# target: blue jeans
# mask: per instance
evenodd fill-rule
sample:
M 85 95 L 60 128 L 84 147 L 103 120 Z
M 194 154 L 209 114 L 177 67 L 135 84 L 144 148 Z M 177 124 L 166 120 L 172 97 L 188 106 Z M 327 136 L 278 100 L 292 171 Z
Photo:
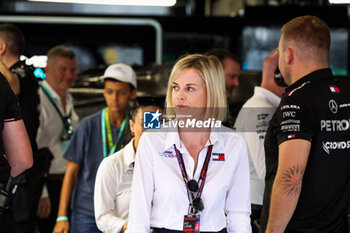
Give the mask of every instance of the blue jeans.
M 97 227 L 94 217 L 90 216 L 81 213 L 75 212 L 77 211 L 72 211 L 71 216 L 70 229 L 70 233 L 102 233 Z

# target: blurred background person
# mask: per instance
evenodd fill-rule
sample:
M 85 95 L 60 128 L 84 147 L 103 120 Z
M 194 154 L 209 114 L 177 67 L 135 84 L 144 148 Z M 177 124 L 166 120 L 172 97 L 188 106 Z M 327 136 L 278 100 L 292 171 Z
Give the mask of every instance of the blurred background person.
M 243 106 L 239 113 L 235 123 L 235 130 L 243 135 L 247 142 L 249 157 L 250 180 L 251 202 L 251 224 L 253 233 L 258 233 L 259 231 L 260 221 L 265 183 L 265 175 L 266 171 L 265 162 L 264 139 L 270 121 L 278 105 L 286 87 L 278 85 L 275 81 L 274 75 L 278 62 L 278 50 L 276 49 L 265 57 L 263 64 L 262 81 L 260 87 L 256 86 L 254 90 L 254 94 Z
M 51 163 L 48 176 L 38 206 L 37 214 L 39 218 L 38 225 L 40 232 L 45 233 L 52 232 L 56 219 L 59 201 L 60 192 L 65 171 L 66 171 L 67 162 L 62 156 L 63 151 L 69 142 L 74 130 L 78 123 L 78 117 L 74 110 L 72 95 L 67 91 L 73 84 L 77 76 L 76 63 L 76 55 L 71 49 L 63 45 L 59 45 L 50 49 L 47 54 L 47 65 L 45 68 L 46 79 L 41 83 L 39 91 L 40 101 L 40 124 L 37 137 L 37 143 L 39 148 L 47 147 L 53 155 L 53 159 Z
M 244 138 L 229 129 L 220 125 L 219 128 L 177 127 L 146 131 L 142 136 L 139 143 L 136 157 L 130 202 L 129 217 L 127 232 L 149 232 L 152 227 L 154 232 L 172 232 L 195 231 L 195 227 L 201 231 L 218 232 L 250 232 L 250 219 L 249 167 L 247 150 Z M 178 115 L 184 112 L 196 112 L 198 117 L 192 119 L 201 121 L 211 118 L 222 121 L 226 115 L 225 77 L 220 61 L 214 56 L 210 56 L 194 54 L 182 58 L 175 64 L 169 78 L 166 102 L 168 115 Z
M 2 202 L 0 206 L 0 224 L 1 232 L 10 233 L 14 232 L 15 222 L 13 214 L 13 207 L 11 202 L 12 190 L 12 177 L 16 177 L 33 165 L 33 158 L 30 144 L 24 124 L 22 120 L 21 112 L 18 105 L 18 100 L 12 91 L 7 81 L 4 76 L 0 73 L 0 130 L 1 134 L 0 145 L 1 154 L 0 159 L 0 185 Z
M 228 104 L 229 112 L 227 118 L 222 124 L 230 128 L 233 128 L 236 117 L 241 106 L 241 103 L 239 106 L 231 106 L 231 103 L 229 101 L 234 91 L 239 85 L 239 78 L 241 70 L 241 61 L 239 57 L 226 50 L 219 48 L 214 48 L 207 51 L 204 55 L 211 55 L 215 56 L 220 60 L 224 70 L 225 79 L 226 95 L 228 100 Z
M 93 206 L 94 190 L 95 180 L 98 167 L 104 158 L 123 148 L 130 141 L 131 137 L 129 130 L 129 115 L 128 110 L 130 101 L 136 99 L 136 74 L 130 66 L 123 64 L 113 64 L 106 68 L 104 75 L 100 77 L 104 82 L 104 96 L 107 106 L 106 108 L 82 120 L 73 136 L 71 141 L 64 153 L 63 156 L 68 162 L 67 170 L 64 177 L 59 206 L 57 222 L 54 229 L 54 233 L 61 233 L 65 232 L 78 233 L 78 232 L 87 233 L 100 232 L 96 225 Z M 68 218 L 70 201 L 71 203 L 71 219 Z
M 220 60 L 224 70 L 225 78 L 226 95 L 228 99 L 232 94 L 235 88 L 239 87 L 239 77 L 241 70 L 241 62 L 239 58 L 235 55 L 228 51 L 220 48 L 214 48 L 209 50 L 204 54 L 210 56 L 211 55 L 215 56 Z
M 159 107 L 151 105 L 138 105 L 133 111 L 129 122 L 131 134 L 135 137 L 121 150 L 104 159 L 101 163 L 98 169 L 95 182 L 94 201 L 95 218 L 98 227 L 103 233 L 124 232 L 127 227 L 128 213 L 129 212 L 130 196 L 134 165 L 136 152 L 139 140 L 144 130 L 143 127 L 143 112 L 148 111 L 155 111 L 159 110 Z

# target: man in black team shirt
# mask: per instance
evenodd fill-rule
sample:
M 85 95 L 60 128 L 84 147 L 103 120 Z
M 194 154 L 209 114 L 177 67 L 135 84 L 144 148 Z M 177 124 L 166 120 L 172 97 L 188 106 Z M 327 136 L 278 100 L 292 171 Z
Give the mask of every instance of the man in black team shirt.
M 279 42 L 279 68 L 286 82 L 289 86 L 286 91 L 276 112 L 271 121 L 265 138 L 266 170 L 265 189 L 262 218 L 262 232 L 268 232 L 347 233 L 347 201 L 349 194 L 350 162 L 350 100 L 349 91 L 344 84 L 334 79 L 332 72 L 328 67 L 328 58 L 330 43 L 330 34 L 328 26 L 321 20 L 314 16 L 304 16 L 293 19 L 281 28 L 282 35 Z
M 48 167 L 51 156 L 43 149 L 39 152 L 37 148 L 36 139 L 37 132 L 39 125 L 39 115 L 38 108 L 39 102 L 38 87 L 38 83 L 33 74 L 33 68 L 25 64 L 25 61 L 20 61 L 20 56 L 23 52 L 24 48 L 24 37 L 19 28 L 12 24 L 0 24 L 0 72 L 4 74 L 13 92 L 17 95 L 24 123 L 27 130 L 33 153 L 34 159 L 34 166 L 24 174 L 15 194 L 13 202 L 14 206 L 13 210 L 16 223 L 15 233 L 34 233 L 35 229 L 36 209 L 41 193 L 42 187 L 44 180 L 44 174 Z
M 24 171 L 32 166 L 33 162 L 32 152 L 19 107 L 18 106 L 18 100 L 12 91 L 5 77 L 0 72 L 0 187 L 1 191 L 0 195 L 1 199 L 0 206 L 0 231 L 3 233 L 12 233 L 14 229 L 14 223 L 12 211 L 13 211 L 13 205 L 11 192 L 12 188 L 8 181 L 10 176 L 16 177 Z M 5 204 L 9 202 L 9 206 Z M 3 200 L 8 200 L 8 202 Z

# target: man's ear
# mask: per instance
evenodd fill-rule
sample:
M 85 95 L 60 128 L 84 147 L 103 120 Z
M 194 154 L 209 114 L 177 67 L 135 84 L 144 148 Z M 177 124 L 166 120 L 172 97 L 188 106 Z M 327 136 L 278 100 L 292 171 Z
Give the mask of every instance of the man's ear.
M 7 46 L 5 42 L 0 42 L 0 55 L 3 55 L 5 52 L 7 48 Z
M 131 98 L 132 100 L 136 99 L 137 94 L 137 90 L 135 89 L 133 89 L 131 93 Z
M 129 123 L 130 130 L 133 134 L 135 130 L 134 128 L 135 126 L 134 127 L 134 123 L 130 118 Z
M 48 66 L 46 65 L 43 69 L 45 74 L 47 74 L 48 70 Z
M 286 64 L 290 65 L 294 62 L 295 56 L 294 50 L 291 48 L 287 48 L 284 54 L 285 58 L 284 56 L 286 63 Z

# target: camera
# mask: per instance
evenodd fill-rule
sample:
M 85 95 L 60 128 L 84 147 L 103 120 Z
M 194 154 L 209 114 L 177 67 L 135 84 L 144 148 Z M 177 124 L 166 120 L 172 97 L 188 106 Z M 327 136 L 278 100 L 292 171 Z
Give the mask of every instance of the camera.
M 0 190 L 0 216 L 4 211 L 5 210 L 9 208 L 10 200 L 10 191 L 12 187 L 13 177 L 10 176 L 10 177 L 5 187 L 1 187 Z

